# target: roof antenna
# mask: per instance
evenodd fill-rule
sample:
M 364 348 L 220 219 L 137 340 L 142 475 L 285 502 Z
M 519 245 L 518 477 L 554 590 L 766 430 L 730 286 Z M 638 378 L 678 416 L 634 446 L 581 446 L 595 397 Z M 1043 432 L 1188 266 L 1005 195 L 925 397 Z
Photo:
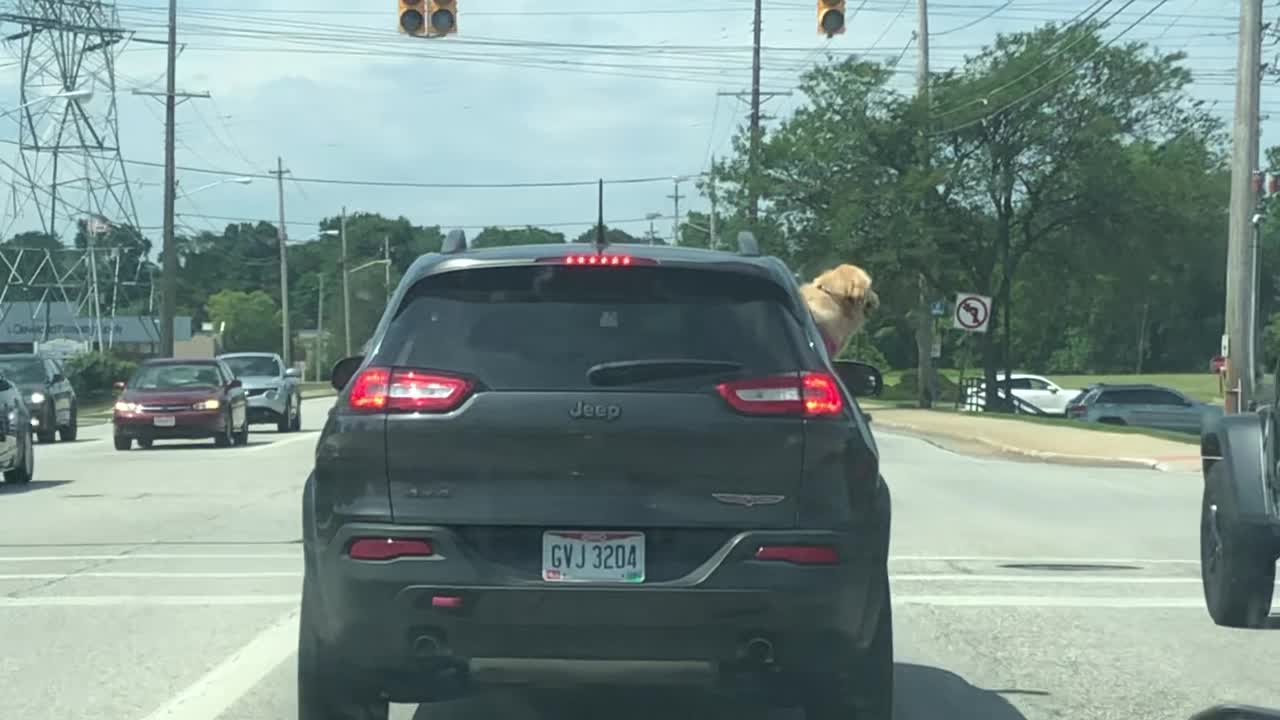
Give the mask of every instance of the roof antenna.
M 603 178 L 598 181 L 598 220 L 595 244 L 598 255 L 602 255 L 608 243 L 606 239 L 605 232 L 603 206 Z

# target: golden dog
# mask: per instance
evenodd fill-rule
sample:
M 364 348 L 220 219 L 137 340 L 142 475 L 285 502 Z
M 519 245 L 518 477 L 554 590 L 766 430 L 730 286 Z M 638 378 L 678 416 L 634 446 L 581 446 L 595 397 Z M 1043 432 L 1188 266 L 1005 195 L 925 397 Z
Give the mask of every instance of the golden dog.
M 842 349 L 849 338 L 865 325 L 869 313 L 879 307 L 879 298 L 871 288 L 872 280 L 865 270 L 853 264 L 843 264 L 819 274 L 813 281 L 801 286 L 801 294 L 821 332 L 829 354 L 833 357 Z

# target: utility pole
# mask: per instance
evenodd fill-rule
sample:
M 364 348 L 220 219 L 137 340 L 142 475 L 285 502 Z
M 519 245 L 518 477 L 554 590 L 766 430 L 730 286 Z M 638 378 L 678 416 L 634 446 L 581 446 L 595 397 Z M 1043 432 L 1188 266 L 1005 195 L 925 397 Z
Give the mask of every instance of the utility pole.
M 673 223 L 672 246 L 680 245 L 680 213 L 679 204 L 680 200 L 683 196 L 680 194 L 679 187 L 682 178 L 674 176 L 673 181 L 674 187 L 673 194 L 666 197 L 673 199 Z
M 277 170 L 270 172 L 277 177 L 279 217 L 278 240 L 280 259 L 280 281 L 282 324 L 282 356 L 286 367 L 291 367 L 291 338 L 289 316 L 287 238 L 285 219 L 283 184 L 284 175 L 290 172 L 283 168 L 282 158 L 277 157 Z
M 709 249 L 717 249 L 718 244 L 717 239 L 717 203 L 715 169 L 715 159 L 712 155 L 711 162 L 711 167 L 708 184 L 710 206 L 709 229 Z
M 324 294 L 324 274 L 320 272 L 317 302 L 317 329 L 315 341 L 315 360 L 314 358 L 316 381 L 321 383 L 321 366 L 323 334 L 323 316 Z
M 759 201 L 759 147 L 761 139 L 761 91 L 760 87 L 761 61 L 762 0 L 754 0 L 753 23 L 752 85 L 751 92 L 749 167 L 748 187 L 749 191 L 749 217 L 751 226 L 754 231 L 758 219 Z
M 932 352 L 933 348 L 934 321 L 930 300 L 929 283 L 922 272 L 917 278 L 918 290 L 916 339 L 918 360 L 917 376 L 918 394 L 918 403 L 921 408 L 931 408 L 935 395 L 935 382 Z M 925 126 L 930 115 L 929 70 L 929 41 L 927 0 L 917 0 L 918 27 L 916 40 L 918 49 L 917 79 L 917 97 L 926 119 Z M 921 233 L 928 232 L 927 199 L 929 189 L 925 189 L 921 198 Z M 930 162 L 927 134 L 920 142 L 922 167 L 927 170 Z
M 1233 131 L 1233 146 L 1227 262 L 1224 346 L 1227 352 L 1225 409 L 1227 413 L 1248 412 L 1252 398 L 1254 379 L 1251 373 L 1253 365 L 1251 334 L 1255 331 L 1250 293 L 1254 271 L 1250 244 L 1256 201 L 1254 194 L 1254 175 L 1258 152 L 1261 58 L 1262 0 L 1241 0 L 1237 86 Z
M 348 265 L 346 219 L 345 205 L 343 206 L 340 223 L 340 250 L 341 254 L 340 263 L 342 284 L 343 302 L 344 357 L 351 357 L 351 338 L 349 278 Z
M 175 350 L 175 328 L 178 262 L 174 232 L 176 177 L 175 159 L 176 59 L 176 0 L 168 0 L 167 69 L 165 104 L 165 122 L 163 224 L 162 252 L 163 258 L 161 300 L 161 337 L 160 356 L 173 357 Z

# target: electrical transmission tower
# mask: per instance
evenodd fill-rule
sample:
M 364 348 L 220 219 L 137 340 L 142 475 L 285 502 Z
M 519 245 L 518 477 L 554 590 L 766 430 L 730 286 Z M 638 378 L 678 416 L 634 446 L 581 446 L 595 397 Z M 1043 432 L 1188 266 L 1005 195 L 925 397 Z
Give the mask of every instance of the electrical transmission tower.
M 117 298 L 121 285 L 138 287 L 150 284 L 143 272 L 147 259 L 139 227 L 138 216 L 119 146 L 115 63 L 130 34 L 120 27 L 114 4 L 95 0 L 9 0 L 0 4 L 0 22 L 5 23 L 3 41 L 15 59 L 19 78 L 17 103 L 0 112 L 0 120 L 17 124 L 17 142 L 13 149 L 0 147 L 0 177 L 8 172 L 8 187 L 0 222 L 0 240 L 9 239 L 17 232 L 38 230 L 62 242 L 87 251 L 88 273 L 72 273 L 69 268 L 56 268 L 60 296 L 81 298 L 78 310 L 84 310 L 84 298 L 92 298 L 94 316 L 99 317 L 106 297 Z M 89 286 L 78 288 L 61 287 L 74 277 L 81 277 Z M 100 289 L 99 278 L 112 282 L 110 289 Z M 18 281 L 11 271 L 4 287 Z

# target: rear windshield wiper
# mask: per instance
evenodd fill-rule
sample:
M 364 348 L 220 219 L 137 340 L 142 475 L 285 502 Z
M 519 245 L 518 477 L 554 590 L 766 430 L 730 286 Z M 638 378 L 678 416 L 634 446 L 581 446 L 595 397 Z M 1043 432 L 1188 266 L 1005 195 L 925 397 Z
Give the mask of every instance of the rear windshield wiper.
M 587 379 L 591 384 L 599 386 L 615 386 L 706 375 L 716 375 L 740 372 L 744 366 L 740 363 L 728 361 L 697 359 L 649 359 L 645 360 L 615 361 L 597 364 L 587 371 Z

